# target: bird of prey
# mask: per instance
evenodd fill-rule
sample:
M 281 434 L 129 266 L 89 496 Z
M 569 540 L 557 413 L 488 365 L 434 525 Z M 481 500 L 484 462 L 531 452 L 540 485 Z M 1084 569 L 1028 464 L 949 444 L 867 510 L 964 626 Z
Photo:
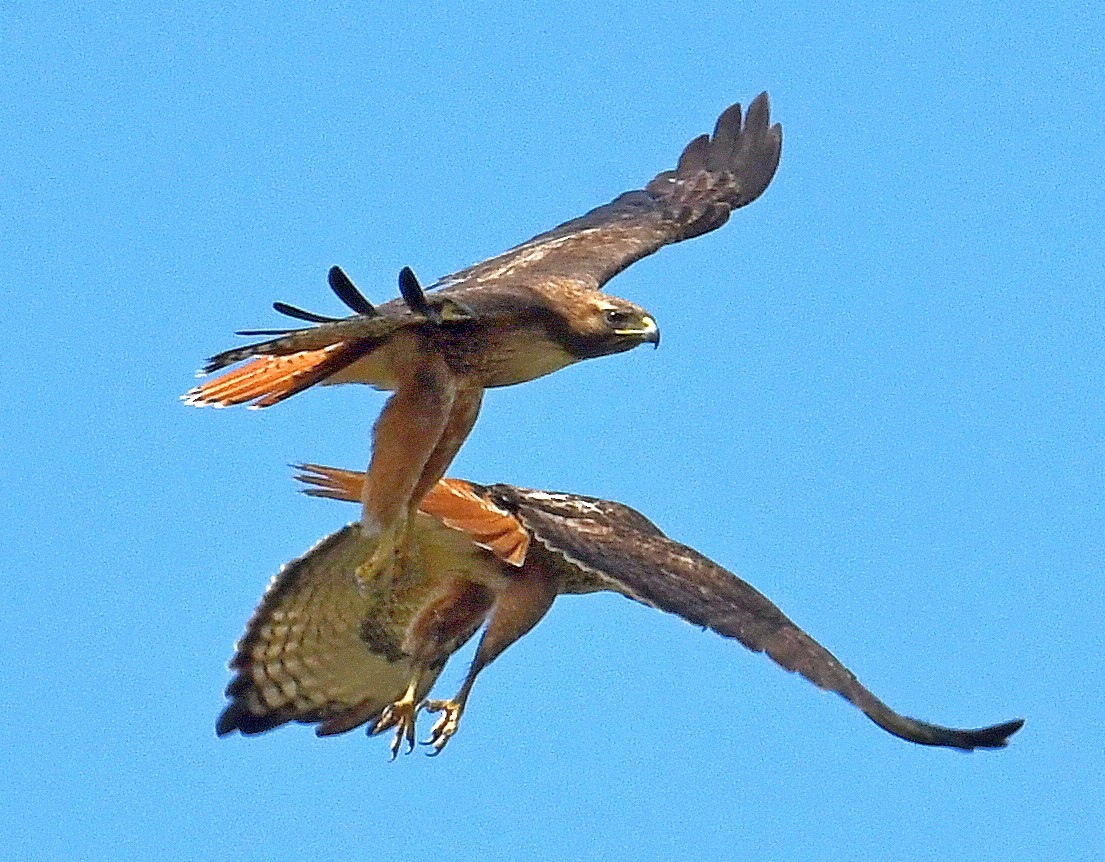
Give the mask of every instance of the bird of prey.
M 605 283 L 632 263 L 667 245 L 709 232 L 726 223 L 732 210 L 758 199 L 774 176 L 781 153 L 781 127 L 770 123 L 767 93 L 754 98 L 745 115 L 738 103 L 723 111 L 712 135 L 698 136 L 685 147 L 675 169 L 660 173 L 644 186 L 487 260 L 440 279 L 425 293 L 409 268 L 400 272 L 400 298 L 374 308 L 338 267 L 330 271 L 330 286 L 357 314 L 343 319 L 328 318 L 277 302 L 276 310 L 318 325 L 300 329 L 243 332 L 277 338 L 224 352 L 209 359 L 203 374 L 243 362 L 241 366 L 192 389 L 184 398 L 191 404 L 270 406 L 315 384 L 364 383 L 393 392 L 375 425 L 372 457 L 363 495 L 362 527 L 378 541 L 375 566 L 382 569 L 405 544 L 406 525 L 421 499 L 445 472 L 475 422 L 485 389 L 529 381 L 581 360 L 623 352 L 644 343 L 659 344 L 659 331 L 653 318 L 640 306 L 600 291 Z
M 416 717 L 420 709 L 442 713 L 427 743 L 438 754 L 456 731 L 478 673 L 543 618 L 558 594 L 613 591 L 736 640 L 825 689 L 839 693 L 886 731 L 910 742 L 968 750 L 1003 747 L 1024 722 L 1017 720 L 979 729 L 951 729 L 899 715 L 874 696 L 852 673 L 757 590 L 691 548 L 668 538 L 647 518 L 623 504 L 583 496 L 443 479 L 426 495 L 412 531 L 412 565 L 371 573 L 365 568 L 375 543 L 353 524 L 329 536 L 303 556 L 280 569 L 250 621 L 229 666 L 236 675 L 226 690 L 231 701 L 217 722 L 217 733 L 257 734 L 291 721 L 317 724 L 318 736 L 344 732 L 365 723 L 373 734 L 394 727 L 393 758 L 405 741 L 413 749 Z M 448 658 L 486 623 L 475 657 L 457 695 L 449 700 L 425 700 Z M 308 464 L 299 478 L 312 486 L 308 494 L 358 501 L 365 474 Z

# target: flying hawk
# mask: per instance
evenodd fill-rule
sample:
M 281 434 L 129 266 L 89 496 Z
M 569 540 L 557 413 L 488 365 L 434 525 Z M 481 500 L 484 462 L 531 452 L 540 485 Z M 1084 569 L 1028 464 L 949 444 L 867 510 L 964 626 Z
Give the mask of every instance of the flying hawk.
M 357 314 L 344 319 L 327 318 L 277 302 L 276 310 L 318 325 L 301 329 L 242 332 L 278 338 L 220 353 L 209 360 L 203 374 L 245 361 L 242 366 L 190 390 L 184 400 L 196 405 L 268 407 L 317 383 L 365 383 L 393 392 L 375 425 L 373 452 L 363 495 L 362 524 L 371 538 L 378 538 L 375 567 L 381 569 L 404 544 L 405 525 L 423 497 L 443 475 L 474 424 L 485 389 L 532 380 L 581 360 L 622 352 L 644 343 L 659 344 L 659 331 L 653 318 L 640 306 L 600 291 L 606 282 L 634 262 L 667 245 L 710 232 L 727 222 L 731 211 L 759 198 L 774 176 L 781 153 L 781 126 L 770 124 L 767 93 L 755 98 L 744 115 L 738 103 L 720 114 L 713 134 L 696 137 L 684 150 L 675 169 L 658 174 L 648 184 L 499 255 L 441 279 L 425 294 L 409 268 L 400 273 L 401 298 L 375 308 L 336 266 L 330 273 L 330 286 Z
M 217 733 L 257 734 L 291 721 L 316 723 L 319 736 L 344 732 L 368 722 L 372 734 L 394 727 L 393 758 L 405 740 L 412 749 L 418 710 L 442 713 L 427 742 L 438 754 L 455 732 L 478 673 L 541 620 L 558 594 L 613 591 L 734 639 L 821 687 L 841 694 L 887 732 L 914 743 L 963 749 L 1000 748 L 1024 723 L 1020 719 L 981 729 L 951 729 L 899 715 L 877 698 L 843 665 L 754 588 L 689 547 L 669 539 L 643 515 L 622 504 L 584 496 L 444 479 L 425 497 L 413 523 L 411 565 L 371 573 L 366 566 L 376 546 L 355 524 L 346 526 L 279 571 L 249 623 L 229 667 L 236 673 L 226 692 L 231 701 L 217 722 Z M 448 658 L 487 623 L 471 666 L 456 696 L 449 700 L 425 700 Z M 358 501 L 365 474 L 308 464 L 299 478 L 313 486 L 308 494 Z

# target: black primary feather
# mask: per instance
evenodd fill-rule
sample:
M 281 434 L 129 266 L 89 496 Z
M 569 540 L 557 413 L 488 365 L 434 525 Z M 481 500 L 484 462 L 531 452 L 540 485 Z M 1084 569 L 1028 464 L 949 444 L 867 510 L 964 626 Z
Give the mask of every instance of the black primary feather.
M 410 267 L 403 267 L 399 273 L 398 280 L 400 292 L 404 300 L 412 311 L 429 319 L 433 318 L 433 313 L 427 301 L 420 283 Z
M 333 291 L 350 309 L 359 314 L 372 317 L 378 316 L 379 312 L 355 285 L 339 266 L 332 266 L 328 273 L 328 283 Z
M 339 318 L 322 315 L 301 309 L 282 302 L 277 301 L 273 303 L 273 307 L 277 312 L 293 318 L 315 323 L 327 323 L 336 322 L 342 318 Z

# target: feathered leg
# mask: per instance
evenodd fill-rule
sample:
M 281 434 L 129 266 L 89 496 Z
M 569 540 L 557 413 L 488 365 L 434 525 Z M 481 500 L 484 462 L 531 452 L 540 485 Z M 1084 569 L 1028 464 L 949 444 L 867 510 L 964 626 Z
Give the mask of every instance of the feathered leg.
M 467 640 L 483 621 L 492 607 L 493 596 L 485 586 L 459 578 L 446 583 L 439 596 L 424 608 L 412 622 L 402 645 L 403 651 L 411 656 L 414 670 L 406 692 L 399 700 L 387 705 L 370 732 L 375 735 L 394 727 L 395 733 L 390 747 L 393 760 L 405 742 L 410 752 L 414 746 L 416 717 L 422 705 L 418 695 L 427 671 L 441 662 Z
M 451 700 L 428 700 L 425 705 L 426 711 L 444 713 L 434 726 L 427 744 L 434 748 L 434 754 L 440 753 L 455 733 L 478 674 L 511 645 L 534 627 L 550 608 L 558 592 L 559 585 L 555 576 L 532 565 L 524 565 L 513 572 L 509 584 L 496 596 L 487 625 L 470 668 L 457 694 Z
M 449 423 L 457 393 L 456 378 L 443 359 L 434 352 L 423 352 L 415 364 L 401 371 L 395 393 L 389 398 L 375 426 L 373 452 L 362 495 L 362 528 L 368 536 L 379 541 L 369 565 L 369 572 L 382 571 L 405 546 L 408 521 L 417 506 L 416 490 L 421 485 L 424 473 Z
M 412 494 L 412 513 L 443 476 L 471 431 L 479 414 L 484 390 L 480 387 L 475 388 L 462 386 L 457 389 L 449 417 L 437 443 L 423 468 L 422 474 Z

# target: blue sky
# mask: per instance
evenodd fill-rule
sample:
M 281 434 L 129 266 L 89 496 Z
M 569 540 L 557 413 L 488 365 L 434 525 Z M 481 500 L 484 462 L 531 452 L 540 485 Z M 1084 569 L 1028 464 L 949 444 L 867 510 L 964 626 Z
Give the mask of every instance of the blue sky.
M 7 334 L 0 402 L 4 645 L 0 673 L 9 716 L 0 755 L 0 856 L 6 859 L 560 859 L 1085 860 L 1099 853 L 1102 817 L 1104 455 L 1102 13 L 1089 4 L 1041 3 L 1012 13 L 963 3 L 850 5 L 825 16 L 823 4 L 564 3 L 538 12 L 531 6 L 348 5 L 84 4 L 27 2 L 1 11 L 0 236 Z M 717 233 L 661 251 L 610 285 L 656 314 L 664 345 L 585 364 L 490 396 L 453 475 L 620 499 L 758 586 L 898 710 L 945 725 L 974 726 L 1022 716 L 1029 722 L 1006 751 L 968 754 L 912 746 L 884 734 L 848 705 L 725 640 L 615 596 L 562 599 L 537 629 L 482 676 L 459 733 L 442 756 L 387 759 L 386 742 L 356 733 L 323 741 L 297 726 L 250 739 L 213 737 L 233 642 L 276 568 L 354 516 L 354 509 L 297 495 L 286 464 L 303 460 L 363 468 L 382 394 L 351 387 L 310 392 L 266 412 L 193 410 L 177 401 L 205 356 L 235 344 L 234 329 L 277 325 L 272 299 L 335 314 L 324 273 L 336 262 L 376 301 L 394 296 L 397 270 L 409 264 L 427 283 L 648 181 L 727 105 L 767 89 L 785 133 L 782 167 L 767 194 Z M 461 678 L 467 653 L 442 678 L 445 693 Z

